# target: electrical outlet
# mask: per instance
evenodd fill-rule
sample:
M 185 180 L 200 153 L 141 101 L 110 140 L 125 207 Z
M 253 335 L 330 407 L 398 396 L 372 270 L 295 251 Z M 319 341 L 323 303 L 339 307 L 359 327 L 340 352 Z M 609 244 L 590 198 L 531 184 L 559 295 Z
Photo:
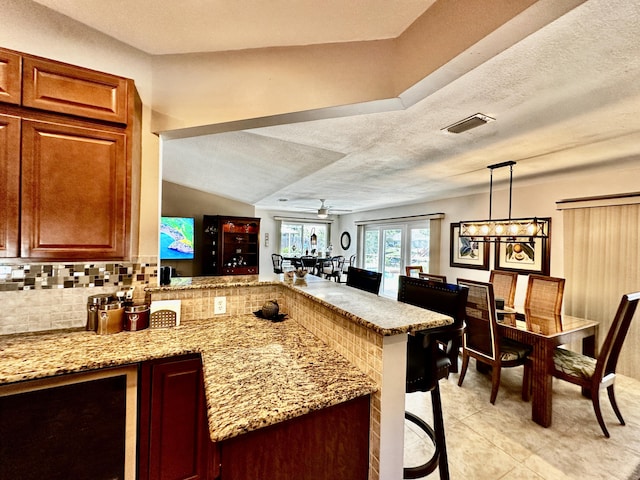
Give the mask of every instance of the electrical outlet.
M 222 314 L 226 313 L 226 297 L 215 297 L 214 300 L 214 314 Z

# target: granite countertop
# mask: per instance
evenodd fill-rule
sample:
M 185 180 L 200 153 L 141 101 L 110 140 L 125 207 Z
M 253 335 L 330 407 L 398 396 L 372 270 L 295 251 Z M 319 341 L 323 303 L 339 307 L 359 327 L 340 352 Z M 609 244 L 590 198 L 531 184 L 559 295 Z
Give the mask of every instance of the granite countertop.
M 84 331 L 62 331 L 33 334 L 0 336 L 0 384 L 138 363 L 149 360 L 198 352 L 202 359 L 211 441 L 221 441 L 263 427 L 374 392 L 378 389 L 373 381 L 346 360 L 292 320 L 275 323 L 248 315 L 186 322 L 178 327 L 102 335 Z
M 284 281 L 284 275 L 268 273 L 257 276 L 242 282 L 229 283 L 229 277 L 222 281 L 219 277 L 189 277 L 172 279 L 171 285 L 145 288 L 146 293 L 225 288 L 232 286 L 248 286 L 281 285 L 316 301 L 359 324 L 379 334 L 386 336 L 409 333 L 452 324 L 454 320 L 450 316 L 400 302 L 394 299 L 377 295 L 347 286 L 347 285 L 308 274 L 304 279 L 296 279 L 292 281 Z
M 377 295 L 342 284 L 310 275 L 306 275 L 304 282 L 297 280 L 286 285 L 302 294 L 319 302 L 360 324 L 385 336 L 416 332 L 421 330 L 453 324 L 453 317 L 401 302 L 394 299 Z

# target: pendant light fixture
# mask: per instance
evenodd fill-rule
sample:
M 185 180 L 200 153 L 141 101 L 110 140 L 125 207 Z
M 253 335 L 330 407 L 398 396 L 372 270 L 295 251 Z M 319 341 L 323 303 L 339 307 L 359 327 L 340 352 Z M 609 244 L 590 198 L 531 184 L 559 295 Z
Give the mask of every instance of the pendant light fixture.
M 531 241 L 535 238 L 548 238 L 549 232 L 549 219 L 541 219 L 536 217 L 528 218 L 511 218 L 512 196 L 512 183 L 513 167 L 516 163 L 514 160 L 487 166 L 491 170 L 490 183 L 489 208 L 489 219 L 483 220 L 461 221 L 459 237 L 469 238 L 477 242 L 502 242 Z M 492 219 L 493 170 L 509 166 L 510 171 L 509 186 L 509 207 L 507 219 Z

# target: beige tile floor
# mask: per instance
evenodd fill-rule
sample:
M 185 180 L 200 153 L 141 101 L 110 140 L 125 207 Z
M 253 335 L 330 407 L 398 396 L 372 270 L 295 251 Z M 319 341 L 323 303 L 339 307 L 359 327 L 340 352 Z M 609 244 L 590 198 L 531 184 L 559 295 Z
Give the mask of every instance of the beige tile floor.
M 494 406 L 489 403 L 490 377 L 476 371 L 472 360 L 462 387 L 457 387 L 458 373 L 440 382 L 451 480 L 530 480 L 597 479 L 628 480 L 634 470 L 640 463 L 640 381 L 618 375 L 616 382 L 616 397 L 627 426 L 621 426 L 611 409 L 605 392 L 601 392 L 603 416 L 611 435 L 610 440 L 604 437 L 596 420 L 590 400 L 582 397 L 578 387 L 553 379 L 553 425 L 546 429 L 531 421 L 531 404 L 522 401 L 520 395 L 522 367 L 503 369 L 500 389 Z M 405 429 L 405 465 L 418 465 L 427 453 L 428 447 L 417 435 L 410 423 Z M 430 394 L 419 392 L 406 395 L 406 409 L 431 422 L 431 409 Z M 439 478 L 437 470 L 429 478 Z

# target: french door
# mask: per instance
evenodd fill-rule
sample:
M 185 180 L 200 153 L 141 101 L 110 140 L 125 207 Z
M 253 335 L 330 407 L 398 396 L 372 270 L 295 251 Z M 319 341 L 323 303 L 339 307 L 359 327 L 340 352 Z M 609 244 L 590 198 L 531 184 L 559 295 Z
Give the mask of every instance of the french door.
M 380 295 L 396 298 L 397 294 L 399 275 L 404 275 L 406 265 L 422 265 L 425 272 L 429 270 L 429 224 L 422 223 L 418 224 L 381 225 L 370 225 L 365 228 L 364 241 L 364 268 L 383 273 L 380 291 Z

